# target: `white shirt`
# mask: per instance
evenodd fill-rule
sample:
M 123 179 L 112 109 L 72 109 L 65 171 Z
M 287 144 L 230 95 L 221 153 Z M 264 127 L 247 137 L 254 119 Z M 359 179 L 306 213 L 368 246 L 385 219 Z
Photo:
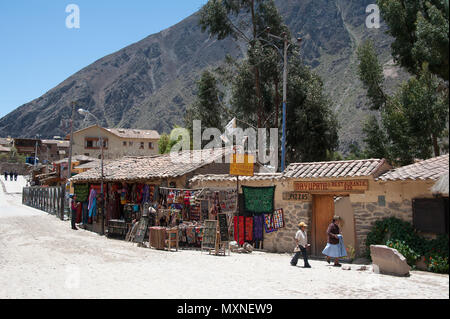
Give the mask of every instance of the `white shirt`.
M 307 237 L 307 233 L 300 229 L 299 232 L 298 230 L 295 236 L 295 239 L 298 241 L 299 245 L 305 248 L 306 247 L 308 242 Z

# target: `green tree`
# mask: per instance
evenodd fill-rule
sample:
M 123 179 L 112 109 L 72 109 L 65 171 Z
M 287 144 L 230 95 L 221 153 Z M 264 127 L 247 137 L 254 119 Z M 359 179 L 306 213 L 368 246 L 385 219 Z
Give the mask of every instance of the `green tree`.
M 428 63 L 430 71 L 445 80 L 449 81 L 449 9 L 448 0 L 377 0 L 377 4 L 379 5 L 382 17 L 389 27 L 387 33 L 394 37 L 394 41 L 392 45 L 392 54 L 395 60 L 412 74 L 417 75 L 421 73 L 422 66 L 424 62 Z
M 371 103 L 371 108 L 380 111 L 381 123 L 373 116 L 366 122 L 363 130 L 366 136 L 365 141 L 367 145 L 366 154 L 372 157 L 385 157 L 396 163 L 404 165 L 413 163 L 415 158 L 426 159 L 433 155 L 440 156 L 440 147 L 439 142 L 448 124 L 448 90 L 441 89 L 441 80 L 428 69 L 428 65 L 424 63 L 420 72 L 407 81 L 396 93 L 389 97 L 383 90 L 384 77 L 382 67 L 376 56 L 373 44 L 366 42 L 358 50 L 359 65 L 358 74 L 366 88 L 368 97 Z
M 243 61 L 239 62 L 227 59 L 228 65 L 233 70 L 223 75 L 227 79 L 231 79 L 231 110 L 239 119 L 245 119 L 247 126 L 260 127 L 266 127 L 270 124 L 279 129 L 281 116 L 282 76 L 283 62 L 277 49 L 268 42 L 282 48 L 284 43 L 269 37 L 265 31 L 268 26 L 271 33 L 279 35 L 284 33 L 290 38 L 290 33 L 272 0 L 217 1 L 211 0 L 202 8 L 200 23 L 203 30 L 220 39 L 230 37 L 246 41 L 248 45 L 247 57 Z M 287 162 L 325 160 L 332 154 L 338 145 L 337 124 L 329 101 L 323 92 L 323 84 L 320 78 L 303 65 L 295 46 L 291 46 L 289 53 L 291 57 L 289 64 L 288 88 L 287 157 Z
M 365 135 L 364 141 L 367 146 L 364 152 L 366 158 L 390 158 L 390 156 L 387 149 L 388 145 L 388 138 L 384 129 L 380 125 L 377 118 L 373 115 L 368 118 L 364 124 L 363 131 Z
M 357 55 L 360 62 L 358 69 L 358 73 L 359 77 L 367 91 L 367 96 L 371 102 L 371 110 L 379 110 L 386 105 L 387 99 L 388 97 L 385 95 L 383 86 L 384 80 L 383 67 L 379 62 L 376 53 L 375 48 L 372 41 L 365 41 L 357 50 Z
M 434 75 L 430 73 L 425 65 L 420 76 L 411 78 L 408 82 L 404 83 L 401 88 L 396 94 L 387 106 L 382 115 L 384 125 L 391 141 L 390 150 L 392 158 L 398 158 L 405 164 L 412 162 L 414 158 L 426 159 L 431 157 L 440 155 L 440 150 L 439 139 L 443 137 L 445 130 L 447 126 L 449 113 L 448 108 L 448 93 L 438 90 L 440 83 L 439 79 Z
M 246 66 L 252 75 L 252 80 L 255 98 L 252 97 L 252 105 L 248 105 L 250 111 L 255 114 L 257 121 L 257 127 L 263 127 L 268 121 L 272 119 L 273 110 L 264 103 L 267 98 L 267 94 L 264 90 L 265 81 L 269 74 L 278 74 L 278 72 L 270 72 L 275 69 L 266 69 L 268 60 L 267 56 L 260 53 L 265 52 L 271 52 L 272 56 L 275 56 L 274 50 L 269 48 L 263 49 L 261 43 L 261 39 L 269 41 L 268 35 L 264 32 L 269 28 L 273 33 L 280 34 L 284 32 L 289 33 L 288 28 L 284 25 L 273 0 L 209 0 L 200 11 L 200 18 L 199 22 L 203 32 L 207 32 L 212 36 L 220 40 L 230 37 L 236 40 L 245 41 L 248 45 L 248 65 Z M 279 77 L 277 76 L 271 79 L 279 84 Z M 271 66 L 279 67 L 279 63 L 276 63 Z M 275 106 L 279 106 L 279 98 Z M 280 96 L 278 91 L 275 96 Z M 279 114 L 275 114 L 275 119 L 278 115 Z
M 209 71 L 205 71 L 202 75 L 201 78 L 197 83 L 197 89 L 198 91 L 196 99 L 192 105 L 188 107 L 185 117 L 185 123 L 186 127 L 191 133 L 191 138 L 192 140 L 193 124 L 194 119 L 202 122 L 202 128 L 216 128 L 223 131 L 223 121 L 224 107 L 221 102 L 224 95 L 218 87 L 219 83 L 214 74 Z
M 339 126 L 332 108 L 331 102 L 325 94 L 323 83 L 319 76 L 312 72 L 309 68 L 305 67 L 298 56 L 294 56 L 290 61 L 289 70 L 288 86 L 287 133 L 287 163 L 325 161 L 328 159 L 328 155 L 336 150 L 339 144 L 338 133 Z

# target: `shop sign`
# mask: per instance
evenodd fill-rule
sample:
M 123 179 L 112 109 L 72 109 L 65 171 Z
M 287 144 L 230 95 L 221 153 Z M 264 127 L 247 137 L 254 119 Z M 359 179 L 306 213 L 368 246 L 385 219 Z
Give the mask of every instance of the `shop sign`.
M 313 182 L 294 182 L 294 190 L 297 192 L 360 192 L 367 191 L 369 187 L 369 180 L 346 180 L 344 181 L 340 180 L 337 181 Z
M 230 175 L 237 176 L 249 176 L 253 177 L 254 175 L 254 170 L 255 156 L 251 155 L 237 154 L 233 154 L 232 156 L 231 154 L 230 169 Z
M 288 201 L 310 201 L 311 199 L 311 195 L 308 193 L 290 192 L 283 192 L 283 200 Z

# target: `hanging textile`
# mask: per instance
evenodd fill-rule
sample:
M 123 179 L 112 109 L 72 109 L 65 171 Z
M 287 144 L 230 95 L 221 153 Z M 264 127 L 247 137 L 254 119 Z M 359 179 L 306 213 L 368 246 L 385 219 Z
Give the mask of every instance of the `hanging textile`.
M 93 204 L 94 199 L 96 199 L 97 192 L 96 192 L 95 188 L 91 188 L 89 196 L 89 201 L 88 210 L 90 210 Z
M 95 196 L 94 198 L 91 205 L 89 209 L 89 218 L 95 217 L 97 212 L 97 200 Z
M 77 200 L 80 202 L 84 202 L 88 200 L 89 192 L 89 185 L 87 184 L 75 184 L 74 187 L 74 193 L 77 197 Z
M 125 184 L 123 184 L 123 186 L 121 190 L 120 191 L 120 196 L 121 204 L 123 205 L 127 204 L 127 191 L 128 193 L 127 185 Z
M 142 202 L 143 204 L 151 202 L 150 201 L 150 185 L 145 185 L 143 188 L 143 195 Z
M 272 214 L 274 210 L 274 203 L 275 187 L 252 187 L 242 186 L 243 193 L 244 197 L 244 208 L 246 212 L 252 213 L 256 215 L 263 214 Z
M 263 240 L 264 222 L 264 217 L 263 215 L 253 216 L 253 236 L 254 241 L 261 241 Z
M 277 230 L 274 228 L 273 215 L 271 214 L 265 214 L 264 217 L 264 222 L 265 220 L 264 226 L 265 224 L 265 229 L 266 233 L 271 233 Z
M 251 217 L 245 217 L 245 239 L 248 243 L 249 242 L 253 241 L 253 218 Z
M 141 204 L 143 201 L 144 189 L 144 185 L 142 184 L 138 184 L 136 187 L 136 196 L 137 196 L 135 204 L 136 203 Z
M 243 245 L 245 242 L 245 233 L 244 216 L 239 216 L 239 245 Z M 237 236 L 238 232 L 237 228 L 238 222 L 238 216 L 234 216 L 234 238 L 237 243 L 238 240 Z
M 275 211 L 273 215 L 274 227 L 275 229 L 279 229 L 285 227 L 284 217 L 283 210 L 284 209 L 279 209 Z
M 131 189 L 131 197 L 130 199 L 132 203 L 136 203 L 138 202 L 137 199 L 138 198 L 137 193 L 137 185 L 135 184 L 134 183 Z

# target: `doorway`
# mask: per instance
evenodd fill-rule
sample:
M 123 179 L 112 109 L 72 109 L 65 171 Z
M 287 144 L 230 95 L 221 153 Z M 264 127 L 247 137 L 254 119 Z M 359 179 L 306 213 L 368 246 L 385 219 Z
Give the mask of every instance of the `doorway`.
M 335 212 L 335 204 L 333 195 L 313 195 L 313 202 L 312 225 L 312 252 L 311 250 L 312 255 L 318 257 L 323 256 L 322 252 L 326 245 L 328 239 L 327 230 L 334 216 Z

